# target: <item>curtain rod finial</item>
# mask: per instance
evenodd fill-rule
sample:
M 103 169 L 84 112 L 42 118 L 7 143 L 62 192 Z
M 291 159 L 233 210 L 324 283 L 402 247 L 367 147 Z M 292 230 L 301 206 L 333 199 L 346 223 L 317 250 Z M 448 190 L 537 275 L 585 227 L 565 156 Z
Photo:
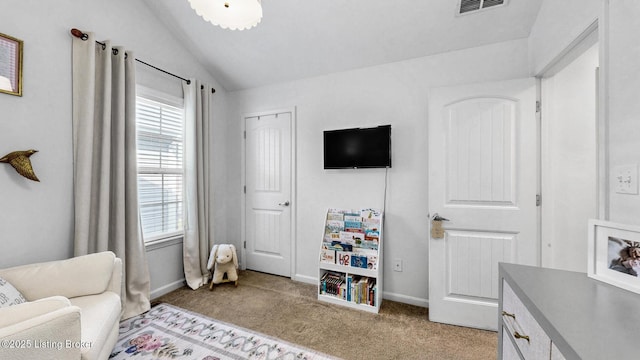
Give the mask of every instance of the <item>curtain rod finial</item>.
M 72 28 L 70 32 L 71 32 L 72 35 L 85 41 L 88 39 L 88 34 L 87 34 L 76 28 Z

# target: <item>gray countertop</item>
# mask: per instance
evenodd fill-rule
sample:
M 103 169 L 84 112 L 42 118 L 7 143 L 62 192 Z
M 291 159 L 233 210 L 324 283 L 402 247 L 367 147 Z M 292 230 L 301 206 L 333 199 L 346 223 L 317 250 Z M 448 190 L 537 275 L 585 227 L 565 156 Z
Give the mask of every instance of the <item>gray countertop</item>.
M 509 283 L 516 294 L 524 303 L 562 353 L 568 359 L 592 359 L 596 360 L 617 359 L 640 359 L 640 352 L 637 347 L 640 340 L 640 295 L 590 278 L 584 273 L 573 272 L 512 264 L 500 263 L 500 273 Z

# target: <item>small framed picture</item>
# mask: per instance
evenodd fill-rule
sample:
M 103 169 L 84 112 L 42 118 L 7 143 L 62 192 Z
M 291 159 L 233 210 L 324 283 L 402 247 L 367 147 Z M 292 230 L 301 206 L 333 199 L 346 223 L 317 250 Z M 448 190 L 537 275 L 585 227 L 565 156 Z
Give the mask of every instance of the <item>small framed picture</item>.
M 0 33 L 0 93 L 4 93 L 13 95 L 22 96 L 22 78 L 23 56 L 23 41 L 4 34 Z
M 588 276 L 593 278 L 636 293 L 640 293 L 640 226 L 624 225 L 606 221 L 591 219 L 589 223 L 588 235 L 589 239 L 588 264 Z

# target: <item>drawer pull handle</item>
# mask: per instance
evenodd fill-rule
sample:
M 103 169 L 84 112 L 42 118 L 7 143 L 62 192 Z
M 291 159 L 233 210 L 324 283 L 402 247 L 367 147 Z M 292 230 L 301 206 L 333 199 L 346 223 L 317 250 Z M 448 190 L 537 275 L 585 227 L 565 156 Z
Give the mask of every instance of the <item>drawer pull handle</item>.
M 502 316 L 507 316 L 513 318 L 515 321 L 516 317 L 515 314 L 512 314 L 505 311 L 502 311 Z
M 528 343 L 530 343 L 530 337 L 525 335 L 522 335 L 516 331 L 515 330 L 514 337 L 517 339 L 523 339 L 527 340 Z

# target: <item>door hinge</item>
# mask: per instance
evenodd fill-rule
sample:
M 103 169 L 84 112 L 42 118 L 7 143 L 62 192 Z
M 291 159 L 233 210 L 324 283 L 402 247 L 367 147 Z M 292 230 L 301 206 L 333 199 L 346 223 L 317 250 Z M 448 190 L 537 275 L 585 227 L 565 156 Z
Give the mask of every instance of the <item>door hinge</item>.
M 243 131 L 243 137 L 245 140 L 247 135 L 246 131 Z
M 541 111 L 541 101 L 536 101 L 536 113 L 540 113 Z
M 245 240 L 243 245 L 244 249 L 246 249 L 246 242 Z
M 538 194 L 536 196 L 536 206 L 541 206 L 541 196 L 542 195 Z
M 245 195 L 246 193 L 246 184 L 243 188 L 243 191 Z

